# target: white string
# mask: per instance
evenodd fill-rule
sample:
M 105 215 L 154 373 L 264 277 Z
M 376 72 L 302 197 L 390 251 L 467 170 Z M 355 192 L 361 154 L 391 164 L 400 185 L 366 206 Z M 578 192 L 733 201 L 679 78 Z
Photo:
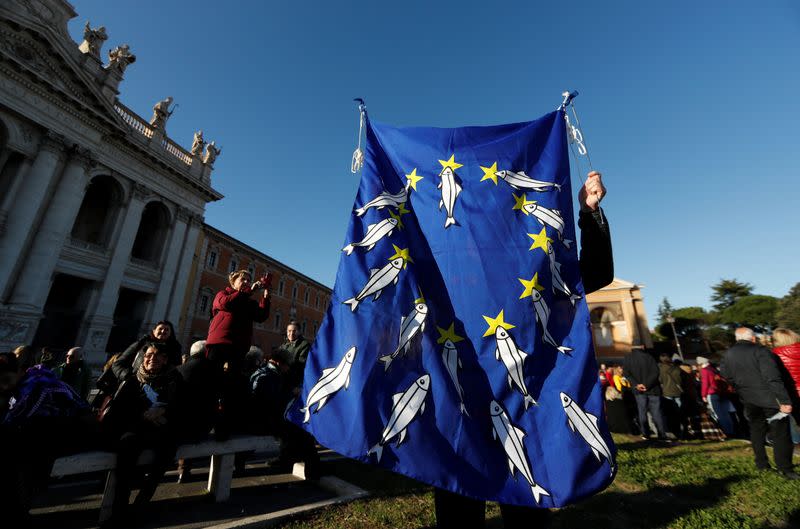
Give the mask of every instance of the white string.
M 354 174 L 362 169 L 364 161 L 364 154 L 361 148 L 362 135 L 363 131 L 365 111 L 362 104 L 359 108 L 360 114 L 357 147 L 353 153 L 351 164 L 351 172 Z

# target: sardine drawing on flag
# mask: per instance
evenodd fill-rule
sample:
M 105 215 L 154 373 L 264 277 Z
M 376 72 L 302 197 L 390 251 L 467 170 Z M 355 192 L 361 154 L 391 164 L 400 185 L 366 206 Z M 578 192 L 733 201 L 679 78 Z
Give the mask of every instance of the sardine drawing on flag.
M 285 417 L 312 434 L 321 445 L 348 457 L 385 468 L 457 494 L 517 505 L 547 508 L 566 506 L 605 489 L 614 478 L 616 450 L 605 422 L 577 244 L 573 188 L 571 184 L 564 108 L 532 121 L 493 126 L 450 128 L 388 126 L 364 117 L 365 143 L 361 178 L 344 239 L 332 298 L 307 360 L 303 388 Z

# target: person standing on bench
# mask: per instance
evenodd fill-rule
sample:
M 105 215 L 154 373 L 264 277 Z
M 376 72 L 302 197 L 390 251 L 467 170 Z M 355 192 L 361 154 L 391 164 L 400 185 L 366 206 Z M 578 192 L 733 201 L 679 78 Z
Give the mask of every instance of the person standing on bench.
M 240 394 L 237 387 L 246 388 L 247 383 L 242 374 L 244 358 L 251 346 L 254 322 L 263 322 L 268 318 L 270 303 L 268 287 L 269 275 L 253 284 L 251 274 L 246 270 L 238 270 L 229 275 L 229 286 L 216 294 L 212 308 L 212 317 L 206 342 L 207 359 L 211 362 L 214 381 L 214 390 L 218 398 L 220 412 L 215 427 L 215 436 L 218 441 L 226 440 L 230 435 L 237 409 L 247 405 L 236 396 Z
M 177 448 L 178 427 L 182 408 L 181 404 L 183 380 L 179 372 L 168 363 L 168 354 L 162 344 L 150 344 L 145 350 L 142 363 L 136 372 L 123 381 L 112 401 L 103 422 L 108 434 L 113 441 L 117 454 L 117 479 L 111 517 L 104 526 L 113 527 L 125 522 L 127 518 L 131 489 L 139 471 L 137 461 L 144 450 L 153 450 L 154 460 L 133 505 L 146 504 L 152 497 L 162 477 L 174 459 Z

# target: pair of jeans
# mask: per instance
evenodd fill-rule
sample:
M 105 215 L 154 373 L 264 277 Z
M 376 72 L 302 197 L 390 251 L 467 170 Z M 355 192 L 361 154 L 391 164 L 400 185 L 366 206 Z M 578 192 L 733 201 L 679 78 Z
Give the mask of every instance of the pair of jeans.
M 661 405 L 661 397 L 657 395 L 650 395 L 643 393 L 636 393 L 635 396 L 637 406 L 641 432 L 642 436 L 647 436 L 648 430 L 647 412 L 650 411 L 657 430 L 657 434 L 659 438 L 665 438 L 665 431 L 664 420 Z
M 767 424 L 767 419 L 779 412 L 778 408 L 765 408 L 745 403 L 744 408 L 746 418 L 750 424 L 751 440 L 755 458 L 756 467 L 764 469 L 769 467 L 765 446 L 765 437 L 768 429 L 773 443 L 775 466 L 779 471 L 787 472 L 792 470 L 792 459 L 793 447 L 789 427 L 789 416 Z
M 726 435 L 731 436 L 735 434 L 735 426 L 731 417 L 731 410 L 735 410 L 729 400 L 717 394 L 710 394 L 707 396 L 709 408 L 720 427 Z

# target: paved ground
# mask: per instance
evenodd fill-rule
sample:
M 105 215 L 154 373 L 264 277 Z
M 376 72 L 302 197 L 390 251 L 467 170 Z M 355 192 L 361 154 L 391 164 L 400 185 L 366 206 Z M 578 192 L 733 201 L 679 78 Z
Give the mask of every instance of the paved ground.
M 137 519 L 131 521 L 133 527 L 194 529 L 213 527 L 264 527 L 293 514 L 344 501 L 350 501 L 366 493 L 334 477 L 324 477 L 318 482 L 306 481 L 292 474 L 278 474 L 263 462 L 256 460 L 248 464 L 244 474 L 234 477 L 230 500 L 225 503 L 213 503 L 206 495 L 207 466 L 195 468 L 190 483 L 176 484 L 176 472 L 169 472 L 160 485 L 152 502 L 141 510 Z M 38 497 L 31 512 L 34 528 L 84 529 L 96 527 L 105 476 L 99 474 L 53 480 L 47 491 Z M 331 468 L 337 458 L 328 456 L 331 462 L 323 461 L 323 472 Z

